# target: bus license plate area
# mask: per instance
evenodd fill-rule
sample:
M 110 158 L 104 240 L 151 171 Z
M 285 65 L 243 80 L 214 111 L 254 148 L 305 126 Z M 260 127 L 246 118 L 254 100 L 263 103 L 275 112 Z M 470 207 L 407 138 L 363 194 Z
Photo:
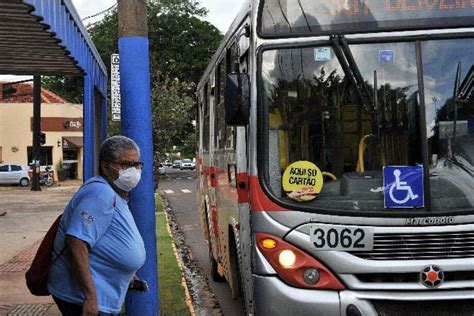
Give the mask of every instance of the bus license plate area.
M 320 225 L 311 225 L 310 230 L 310 241 L 317 250 L 324 251 L 369 251 L 373 250 L 374 233 L 373 229 L 353 226 L 342 226 Z

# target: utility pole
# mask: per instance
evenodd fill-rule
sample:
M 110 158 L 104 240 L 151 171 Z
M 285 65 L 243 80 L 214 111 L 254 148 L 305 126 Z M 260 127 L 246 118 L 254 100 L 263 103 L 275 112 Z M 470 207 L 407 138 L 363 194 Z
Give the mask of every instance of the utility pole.
M 41 76 L 35 75 L 33 81 L 33 132 L 32 134 L 33 138 L 33 148 L 32 155 L 33 163 L 32 182 L 31 191 L 42 191 L 39 184 L 40 166 L 40 156 L 41 146 L 40 142 L 41 124 Z
M 127 294 L 125 310 L 127 315 L 137 315 L 150 316 L 159 314 L 158 276 L 156 238 L 155 202 L 154 195 L 153 166 L 153 150 L 151 112 L 151 96 L 149 58 L 149 49 L 147 15 L 147 0 L 118 0 L 118 20 L 120 67 L 120 78 L 122 103 L 121 118 L 123 135 L 131 138 L 139 145 L 141 152 L 141 159 L 144 163 L 141 180 L 137 188 L 132 191 L 130 195 L 129 205 L 138 228 L 144 240 L 146 252 L 146 264 L 136 273 L 139 278 L 148 282 L 149 291 L 144 293 L 131 293 Z

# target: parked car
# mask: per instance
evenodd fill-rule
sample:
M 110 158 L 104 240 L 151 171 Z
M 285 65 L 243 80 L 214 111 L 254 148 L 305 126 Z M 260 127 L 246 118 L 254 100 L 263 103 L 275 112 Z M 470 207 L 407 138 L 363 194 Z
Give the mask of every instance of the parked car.
M 24 187 L 28 186 L 29 182 L 30 182 L 30 178 L 28 174 L 28 167 L 15 164 L 0 164 L 0 184 L 18 184 Z
M 160 163 L 158 167 L 158 174 L 160 175 L 164 175 L 166 173 L 164 165 L 161 163 Z
M 172 165 L 172 162 L 171 162 L 167 160 L 164 162 L 164 166 L 169 167 L 173 166 Z
M 188 169 L 193 170 L 195 169 L 195 164 L 189 159 L 183 159 L 181 162 L 180 166 L 180 170 Z
M 173 163 L 172 168 L 180 168 L 181 162 L 181 160 L 174 160 Z

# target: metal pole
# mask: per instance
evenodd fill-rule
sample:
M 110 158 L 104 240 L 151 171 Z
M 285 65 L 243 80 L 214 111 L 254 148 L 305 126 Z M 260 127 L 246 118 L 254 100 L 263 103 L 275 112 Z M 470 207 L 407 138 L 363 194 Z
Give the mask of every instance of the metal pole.
M 137 188 L 131 192 L 129 205 L 135 221 L 144 241 L 147 255 L 145 264 L 137 273 L 139 278 L 148 281 L 149 291 L 145 293 L 128 293 L 126 300 L 126 315 L 159 315 L 159 309 L 156 232 L 153 168 L 153 150 L 151 112 L 151 99 L 149 57 L 149 48 L 147 18 L 147 0 L 118 0 L 118 8 L 119 45 L 122 105 L 121 118 L 123 134 L 137 142 L 141 151 L 141 159 L 144 163 L 144 168 L 142 172 L 142 179 Z
M 423 169 L 424 194 L 424 198 L 425 210 L 431 213 L 431 189 L 429 169 L 429 159 L 428 146 L 427 142 L 428 140 L 427 136 L 426 123 L 426 105 L 425 100 L 424 79 L 424 75 L 422 53 L 422 49 L 420 41 L 417 41 L 415 46 L 416 50 L 417 75 L 418 79 L 419 91 L 419 113 L 420 117 L 419 121 L 420 123 L 421 151 L 422 155 Z
M 83 104 L 84 120 L 84 157 L 83 174 L 84 182 L 95 175 L 95 153 L 94 155 L 96 138 L 95 133 L 95 113 L 94 90 L 94 86 L 91 75 L 89 74 L 84 76 L 84 100 Z
M 40 164 L 40 156 L 41 146 L 40 142 L 41 124 L 41 76 L 35 75 L 33 81 L 33 149 L 32 153 L 33 163 L 32 184 L 31 191 L 42 191 L 39 184 Z

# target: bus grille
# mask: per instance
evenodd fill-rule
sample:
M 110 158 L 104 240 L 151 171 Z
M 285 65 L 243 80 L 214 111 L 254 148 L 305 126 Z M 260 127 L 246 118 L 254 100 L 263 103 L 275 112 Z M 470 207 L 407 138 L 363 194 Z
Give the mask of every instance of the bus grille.
M 376 233 L 374 236 L 374 247 L 372 251 L 364 252 L 351 252 L 352 255 L 369 260 L 413 260 L 436 259 L 461 258 L 474 258 L 474 231 L 466 231 L 464 232 L 417 233 L 415 234 L 394 234 Z
M 371 301 L 379 316 L 434 316 L 432 315 L 441 316 L 473 316 L 474 301 L 470 300 L 448 301 L 441 301 L 443 300 L 435 301 L 417 302 L 397 301 L 393 301 L 376 300 Z

